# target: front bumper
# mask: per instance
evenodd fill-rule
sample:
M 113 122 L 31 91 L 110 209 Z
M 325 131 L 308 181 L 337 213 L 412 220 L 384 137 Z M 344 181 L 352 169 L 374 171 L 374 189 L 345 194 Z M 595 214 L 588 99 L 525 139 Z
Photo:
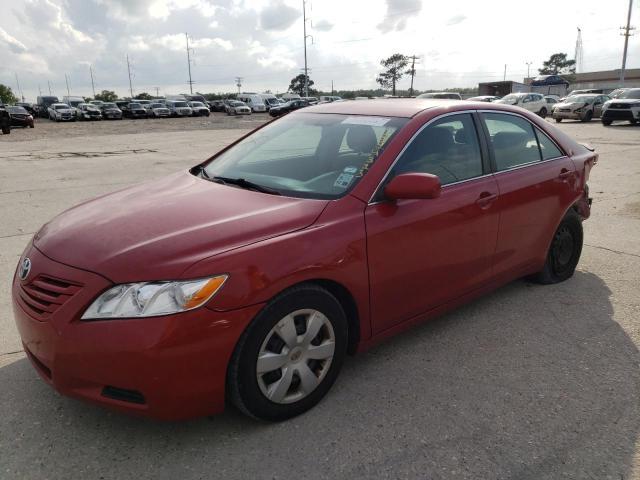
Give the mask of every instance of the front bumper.
M 615 120 L 640 120 L 640 109 L 636 108 L 622 109 L 617 109 L 609 108 L 604 110 L 602 114 L 602 119 L 614 121 Z
M 118 410 L 165 420 L 175 420 L 219 413 L 224 409 L 225 385 L 227 365 L 237 341 L 248 324 L 263 305 L 256 305 L 228 312 L 217 312 L 204 307 L 181 314 L 150 318 L 89 321 L 81 321 L 80 316 L 97 294 L 110 286 L 110 282 L 98 275 L 54 262 L 31 246 L 25 254 L 32 260 L 32 271 L 24 283 L 15 275 L 12 291 L 15 320 L 27 355 L 41 377 L 61 394 L 85 400 Z M 73 284 L 76 292 L 52 312 L 38 313 L 24 301 L 25 287 L 42 275 Z
M 552 114 L 552 116 L 555 120 L 556 118 L 565 119 L 577 119 L 575 120 L 581 119 L 584 114 L 584 112 L 569 111 L 560 111 L 557 109 L 555 109 Z

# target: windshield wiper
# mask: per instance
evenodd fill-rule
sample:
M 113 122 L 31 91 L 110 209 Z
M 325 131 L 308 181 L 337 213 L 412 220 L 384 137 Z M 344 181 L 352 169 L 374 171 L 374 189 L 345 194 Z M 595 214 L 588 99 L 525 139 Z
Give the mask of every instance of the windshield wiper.
M 228 184 L 237 186 L 246 189 L 254 190 L 259 192 L 271 194 L 276 195 L 282 195 L 278 190 L 274 189 L 254 183 L 243 178 L 232 178 L 220 176 L 209 177 L 212 181 L 216 181 L 223 184 Z

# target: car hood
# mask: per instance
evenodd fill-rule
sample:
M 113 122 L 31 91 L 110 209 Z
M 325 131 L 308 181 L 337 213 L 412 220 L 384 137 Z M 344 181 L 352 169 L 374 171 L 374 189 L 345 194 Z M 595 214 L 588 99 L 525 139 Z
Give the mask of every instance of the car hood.
M 555 108 L 569 108 L 574 109 L 582 107 L 588 105 L 588 103 L 586 102 L 563 102 L 559 103 L 556 103 L 554 107 Z
M 223 252 L 308 227 L 318 218 L 329 201 L 294 198 L 267 194 L 214 183 L 192 175 L 188 172 L 182 172 L 161 179 L 125 189 L 84 203 L 64 212 L 45 225 L 34 237 L 34 244 L 43 254 L 56 261 L 100 274 L 117 283 L 178 278 L 193 263 Z
M 606 103 L 609 104 L 613 103 L 630 104 L 640 104 L 640 99 L 633 99 L 628 98 L 624 99 L 612 99 L 607 101 Z

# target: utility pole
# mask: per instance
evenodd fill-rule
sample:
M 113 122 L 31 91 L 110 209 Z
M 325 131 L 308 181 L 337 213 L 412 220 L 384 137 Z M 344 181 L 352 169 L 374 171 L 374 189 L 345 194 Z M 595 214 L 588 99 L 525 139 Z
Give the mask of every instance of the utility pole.
M 51 84 L 49 80 L 47 81 L 48 85 L 49 95 L 52 96 Z
M 530 79 L 530 65 L 532 65 L 532 62 L 525 62 L 525 63 L 527 66 L 527 79 Z
M 238 89 L 238 94 L 242 93 L 241 92 L 241 89 L 243 77 L 235 77 L 236 85 Z
M 190 93 L 193 94 L 193 84 L 191 72 L 191 64 L 190 53 L 189 40 L 188 33 L 185 33 L 186 43 L 187 56 L 188 64 L 188 69 L 189 81 L 188 81 L 190 88 Z
M 26 101 L 22 91 L 20 86 L 18 77 L 17 72 L 13 72 L 15 73 L 15 75 L 17 86 L 18 91 L 22 99 L 22 102 Z
M 415 65 L 416 59 L 418 59 L 421 57 L 414 55 L 410 57 L 412 60 L 411 70 L 410 68 L 409 72 L 411 75 L 411 80 L 409 96 L 413 96 L 413 89 L 415 73 Z
M 305 74 L 304 87 L 305 97 L 309 97 L 308 90 L 308 75 L 307 52 L 307 39 L 310 35 L 308 36 L 306 32 L 306 0 L 302 0 L 303 8 L 303 23 L 304 45 L 304 76 Z
M 90 73 L 92 87 L 93 97 L 95 100 L 95 94 L 96 96 L 95 89 L 94 78 L 93 76 L 92 67 L 93 66 L 89 65 L 89 69 Z
M 38 84 L 39 96 L 42 96 L 42 92 L 40 84 Z
M 129 98 L 133 99 L 133 92 L 132 85 L 131 72 L 129 59 L 128 54 L 126 56 L 128 73 L 130 88 L 130 93 L 131 97 Z
M 331 84 L 331 94 L 333 97 L 334 91 L 334 83 L 332 79 Z
M 504 69 L 503 81 L 507 81 L 506 80 L 507 64 L 505 64 Z
M 159 96 L 159 87 L 155 86 L 157 87 L 154 87 L 156 91 L 156 98 L 160 97 Z
M 66 73 L 65 74 L 65 78 L 67 90 L 68 96 L 70 96 L 70 91 L 68 77 Z
M 627 54 L 629 37 L 634 34 L 629 32 L 635 29 L 635 27 L 631 27 L 630 25 L 632 10 L 633 0 L 629 0 L 629 5 L 627 22 L 626 27 L 620 27 L 625 32 L 621 34 L 625 37 L 624 45 L 622 66 L 621 70 L 620 79 L 620 86 L 624 86 Z

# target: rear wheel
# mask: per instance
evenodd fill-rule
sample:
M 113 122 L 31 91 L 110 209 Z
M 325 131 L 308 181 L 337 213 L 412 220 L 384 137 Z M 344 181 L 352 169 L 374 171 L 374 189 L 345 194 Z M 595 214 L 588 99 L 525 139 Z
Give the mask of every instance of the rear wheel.
M 531 278 L 539 283 L 546 284 L 558 283 L 566 280 L 571 277 L 574 273 L 580 257 L 583 243 L 583 235 L 582 222 L 578 213 L 571 209 L 565 216 L 558 227 L 551 242 L 547 256 L 546 262 L 542 270 Z
M 562 118 L 555 118 L 556 123 L 560 123 L 562 122 Z
M 593 116 L 593 112 L 589 110 L 585 114 L 581 119 L 582 122 L 589 122 L 591 121 Z
M 611 120 L 603 120 L 605 119 L 601 120 L 602 124 L 605 126 L 609 126 L 613 123 L 612 122 Z
M 240 338 L 230 362 L 227 377 L 229 398 L 243 413 L 263 420 L 278 421 L 293 417 L 310 409 L 322 399 L 337 378 L 346 353 L 348 334 L 346 316 L 340 304 L 334 296 L 318 286 L 309 284 L 290 289 L 274 299 L 259 313 Z
M 547 110 L 544 106 L 539 112 L 539 116 L 544 119 L 547 115 Z
M 9 122 L 5 121 L 3 123 L 2 121 L 1 128 L 2 134 L 10 134 L 10 127 Z

